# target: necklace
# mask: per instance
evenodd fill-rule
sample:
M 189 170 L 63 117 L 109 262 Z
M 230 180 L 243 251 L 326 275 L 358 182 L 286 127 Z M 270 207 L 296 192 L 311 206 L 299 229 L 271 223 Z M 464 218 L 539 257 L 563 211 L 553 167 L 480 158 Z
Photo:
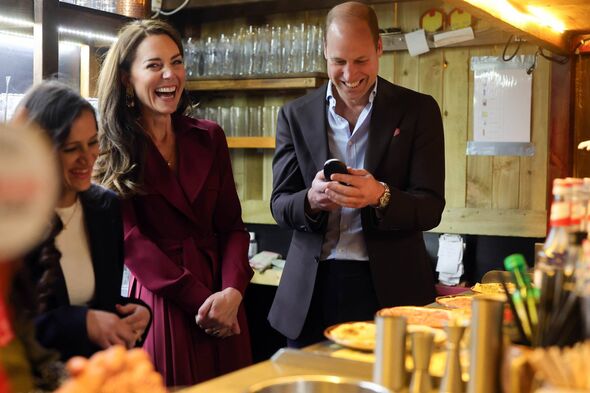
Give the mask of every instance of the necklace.
M 67 229 L 68 226 L 74 217 L 76 213 L 78 205 L 78 201 L 76 198 L 76 201 L 72 210 L 72 212 L 69 217 L 65 220 L 62 219 L 63 223 L 63 226 L 64 230 Z

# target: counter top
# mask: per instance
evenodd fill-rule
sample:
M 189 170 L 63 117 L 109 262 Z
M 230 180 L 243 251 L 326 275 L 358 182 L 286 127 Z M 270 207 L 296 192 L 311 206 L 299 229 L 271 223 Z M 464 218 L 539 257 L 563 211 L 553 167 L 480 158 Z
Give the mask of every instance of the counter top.
M 243 393 L 247 387 L 261 381 L 283 376 L 302 375 L 332 375 L 356 378 L 370 381 L 372 377 L 372 363 L 364 361 L 332 357 L 331 354 L 335 349 L 340 347 L 327 342 L 323 342 L 308 347 L 303 350 L 289 349 L 285 348 L 278 351 L 271 359 L 214 379 L 179 391 L 183 393 Z
M 359 379 L 368 381 L 372 380 L 374 357 L 373 353 L 350 350 L 328 341 L 325 341 L 305 348 L 301 350 L 284 348 L 278 351 L 271 359 L 180 391 L 182 393 L 244 393 L 247 388 L 255 383 L 283 376 L 304 375 L 332 375 Z M 444 366 L 446 362 L 446 355 L 442 347 L 434 350 L 430 365 L 430 373 L 433 378 L 434 385 L 437 386 L 444 371 Z M 468 361 L 466 351 L 462 351 L 463 379 L 467 378 L 466 370 Z M 413 369 L 411 358 L 409 355 L 406 364 L 407 369 Z

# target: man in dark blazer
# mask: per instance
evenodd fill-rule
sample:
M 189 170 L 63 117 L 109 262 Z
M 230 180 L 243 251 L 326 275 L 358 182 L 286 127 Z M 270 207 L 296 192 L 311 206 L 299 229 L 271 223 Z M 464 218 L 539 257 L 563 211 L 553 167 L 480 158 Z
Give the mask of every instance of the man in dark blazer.
M 382 46 L 374 11 L 363 3 L 349 2 L 334 7 L 327 16 L 324 52 L 327 62 L 329 83 L 307 95 L 285 105 L 279 113 L 273 171 L 272 213 L 278 224 L 294 230 L 282 278 L 269 314 L 270 324 L 289 339 L 289 346 L 301 347 L 322 340 L 322 332 L 327 326 L 344 321 L 372 319 L 378 308 L 402 305 L 423 305 L 433 301 L 435 295 L 433 270 L 424 246 L 422 232 L 438 226 L 444 206 L 444 139 L 440 111 L 434 98 L 392 84 L 377 76 Z M 348 174 L 334 174 L 330 180 L 323 177 L 323 165 L 327 158 L 338 158 L 348 166 Z

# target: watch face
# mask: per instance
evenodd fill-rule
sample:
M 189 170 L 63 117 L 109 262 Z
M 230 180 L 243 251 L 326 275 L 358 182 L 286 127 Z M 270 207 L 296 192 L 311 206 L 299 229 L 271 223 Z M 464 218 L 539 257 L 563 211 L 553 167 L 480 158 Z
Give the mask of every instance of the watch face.
M 58 173 L 54 153 L 44 135 L 40 131 L 27 128 L 18 128 L 0 124 L 0 261 L 18 257 L 25 253 L 41 239 L 48 227 L 58 195 L 59 189 Z

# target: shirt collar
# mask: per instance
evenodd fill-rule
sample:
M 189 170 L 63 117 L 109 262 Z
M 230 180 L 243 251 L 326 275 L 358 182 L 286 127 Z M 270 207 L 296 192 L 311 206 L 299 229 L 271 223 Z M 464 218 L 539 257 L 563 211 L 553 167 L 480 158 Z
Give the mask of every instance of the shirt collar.
M 326 94 L 326 100 L 329 104 L 330 108 L 335 108 L 336 104 L 336 100 L 333 94 L 333 85 L 331 80 L 329 80 L 328 83 Z M 376 78 L 375 83 L 373 89 L 370 94 L 368 104 L 372 104 L 376 95 L 377 92 L 378 78 Z

